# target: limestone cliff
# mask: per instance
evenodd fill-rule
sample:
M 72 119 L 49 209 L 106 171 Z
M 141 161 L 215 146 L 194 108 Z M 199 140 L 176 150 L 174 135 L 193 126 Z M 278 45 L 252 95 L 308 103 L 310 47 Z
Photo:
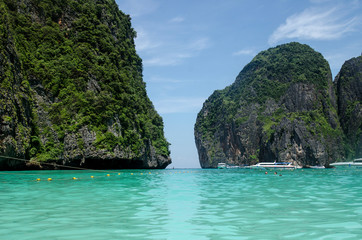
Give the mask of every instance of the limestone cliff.
M 344 143 L 345 147 L 345 158 L 349 160 L 356 158 L 362 157 L 362 56 L 350 59 L 344 63 L 339 73 L 336 77 L 334 82 L 336 91 L 338 98 L 338 113 L 341 126 L 345 134 L 345 139 Z
M 268 161 L 290 161 L 301 166 L 316 165 L 326 165 L 343 155 L 341 144 L 343 133 L 338 120 L 336 99 L 329 64 L 320 53 L 316 52 L 308 46 L 297 43 L 289 43 L 269 49 L 258 54 L 240 73 L 233 84 L 223 90 L 215 91 L 205 102 L 202 109 L 198 115 L 195 126 L 195 140 L 199 155 L 200 164 L 204 168 L 216 167 L 219 162 L 240 165 Z
M 164 168 L 171 163 L 169 145 L 164 136 L 162 119 L 157 113 L 147 95 L 142 76 L 142 61 L 136 53 L 134 42 L 135 32 L 131 26 L 130 17 L 120 11 L 114 0 L 79 0 L 47 1 L 25 0 L 0 0 L 0 164 L 0 169 L 25 169 L 43 167 L 37 162 L 52 163 L 89 168 Z M 6 159 L 1 156 L 7 156 L 25 159 L 33 159 L 32 163 Z

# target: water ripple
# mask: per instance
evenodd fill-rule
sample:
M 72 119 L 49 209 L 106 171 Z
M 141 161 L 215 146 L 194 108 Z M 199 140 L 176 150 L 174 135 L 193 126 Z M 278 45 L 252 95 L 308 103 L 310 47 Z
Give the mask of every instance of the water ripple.
M 40 171 L 18 172 L 0 175 L 0 235 L 8 239 L 201 239 L 360 239 L 362 235 L 362 170 L 346 171 L 333 169 L 282 171 L 276 174 L 255 170 L 236 169 L 232 170 L 169 170 L 157 170 L 149 171 L 135 170 L 111 171 L 109 178 L 105 173 L 82 171 Z M 46 181 L 51 176 L 54 181 Z M 34 180 L 41 178 L 40 183 Z M 75 175 L 78 180 L 72 180 Z

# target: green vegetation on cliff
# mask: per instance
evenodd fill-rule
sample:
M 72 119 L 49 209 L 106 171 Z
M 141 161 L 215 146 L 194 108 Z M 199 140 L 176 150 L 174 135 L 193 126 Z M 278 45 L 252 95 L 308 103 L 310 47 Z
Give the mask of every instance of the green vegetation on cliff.
M 283 45 L 260 52 L 249 64 L 247 64 L 237 77 L 235 83 L 223 90 L 218 90 L 213 93 L 205 103 L 208 107 L 209 116 L 202 121 L 202 128 L 210 131 L 216 122 L 228 122 L 235 121 L 238 123 L 247 122 L 248 116 L 239 111 L 242 104 L 246 104 L 255 103 L 259 106 L 264 105 L 266 101 L 272 99 L 277 103 L 286 93 L 288 88 L 294 83 L 302 83 L 313 84 L 317 90 L 325 90 L 329 87 L 327 77 L 330 76 L 329 64 L 320 53 L 316 52 L 308 46 L 293 42 L 289 44 Z M 259 115 L 260 120 L 270 122 L 263 128 L 268 129 L 271 119 L 275 122 L 286 116 L 292 117 L 292 115 L 280 109 L 268 117 Z M 304 117 L 308 117 L 309 113 L 305 112 Z M 259 113 L 266 109 L 261 107 Z
M 65 136 L 73 133 L 77 135 L 82 127 L 86 126 L 91 131 L 96 133 L 95 147 L 112 152 L 116 146 L 131 151 L 134 158 L 139 158 L 149 142 L 155 149 L 157 154 L 168 157 L 169 153 L 168 143 L 163 135 L 163 121 L 154 108 L 146 93 L 145 84 L 142 79 L 142 61 L 135 51 L 134 40 L 136 33 L 131 27 L 130 17 L 121 12 L 114 0 L 59 0 L 54 1 L 22 0 L 18 1 L 0 0 L 1 17 L 0 15 L 1 99 L 4 108 L 1 114 L 3 124 L 13 124 L 21 128 L 22 120 L 27 121 L 24 127 L 30 132 L 28 139 L 23 142 L 26 157 L 44 160 L 62 158 Z M 16 99 L 26 98 L 29 109 L 18 109 L 21 104 L 3 96 L 12 93 L 17 95 L 24 94 Z M 38 121 L 43 111 L 47 112 L 50 123 L 40 126 Z M 79 150 L 84 148 L 84 140 L 79 136 L 77 140 Z M 25 116 L 19 116 L 19 112 L 27 112 Z M 19 87 L 20 91 L 11 88 L 15 85 Z M 42 101 L 37 101 L 36 96 L 42 97 Z M 14 49 L 13 53 L 9 52 L 9 48 Z M 111 126 L 118 128 L 110 131 Z
M 362 157 L 362 56 L 352 58 L 344 63 L 334 82 L 335 87 L 338 98 L 338 112 L 341 126 L 345 134 L 345 139 L 344 143 L 345 147 L 345 155 L 347 159 L 350 159 Z
M 209 159 L 200 159 L 201 165 L 203 161 L 212 163 L 209 167 L 216 166 L 215 162 L 228 159 L 232 164 L 251 163 L 257 161 L 294 160 L 301 164 L 315 164 L 322 161 L 317 156 L 319 150 L 312 149 L 311 142 L 307 144 L 304 138 L 311 138 L 323 145 L 324 163 L 330 158 L 337 156 L 339 151 L 333 145 L 338 137 L 343 135 L 338 120 L 334 93 L 329 65 L 322 55 L 306 45 L 294 42 L 260 52 L 250 63 L 246 65 L 237 77 L 234 83 L 222 90 L 215 91 L 205 102 L 203 108 L 198 115 L 195 127 L 195 136 L 199 151 L 199 155 Z M 295 157 L 297 150 L 297 145 L 303 148 L 303 159 Z

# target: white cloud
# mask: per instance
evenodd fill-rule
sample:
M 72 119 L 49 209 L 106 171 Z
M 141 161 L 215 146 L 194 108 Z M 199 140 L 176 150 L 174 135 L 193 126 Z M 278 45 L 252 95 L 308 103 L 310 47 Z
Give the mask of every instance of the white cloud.
M 187 46 L 187 44 L 185 48 L 190 50 L 193 51 L 200 51 L 205 49 L 211 46 L 210 40 L 208 38 L 204 37 L 205 38 L 200 38 L 193 41 Z
M 158 101 L 154 101 L 155 109 L 156 107 L 157 112 L 161 114 L 180 113 L 197 113 L 202 107 L 202 105 L 206 98 L 196 98 L 186 97 L 184 98 L 175 98 L 165 99 Z
M 255 51 L 250 49 L 244 49 L 233 53 L 234 56 L 243 55 L 251 55 L 251 56 L 255 55 Z
M 173 66 L 181 64 L 185 59 L 194 57 L 198 55 L 201 51 L 211 46 L 211 44 L 208 38 L 198 38 L 186 44 L 178 41 L 171 41 L 164 44 L 160 44 L 157 48 L 152 51 L 152 58 L 144 58 L 143 64 L 146 66 Z
M 330 0 L 310 0 L 311 3 L 316 4 L 321 4 L 332 1 Z
M 185 19 L 181 17 L 175 17 L 171 19 L 170 22 L 173 23 L 180 23 L 184 21 Z
M 161 43 L 154 41 L 152 41 L 147 32 L 140 28 L 141 29 L 137 29 L 137 37 L 135 40 L 136 47 L 137 51 L 143 51 L 159 47 L 161 44 Z
M 327 60 L 330 66 L 333 76 L 335 76 L 339 71 L 343 64 L 348 58 L 345 53 L 331 53 L 325 56 L 324 56 Z
M 355 30 L 358 23 L 358 17 L 352 17 L 346 18 L 346 12 L 340 8 L 335 7 L 328 10 L 320 8 L 309 8 L 298 14 L 293 15 L 287 18 L 285 23 L 278 27 L 269 38 L 269 44 L 272 45 L 284 39 L 291 39 L 295 38 L 300 39 L 329 40 L 341 38 L 345 34 Z
M 145 59 L 143 62 L 144 65 L 149 66 L 172 66 L 179 65 L 182 61 L 183 59 L 192 57 L 192 55 L 191 54 L 181 53 L 165 53 L 167 54 L 162 54 L 157 57 L 154 57 L 149 59 Z
M 159 5 L 159 3 L 153 0 L 116 0 L 117 4 L 118 4 L 120 9 L 126 13 L 131 15 L 131 17 L 136 17 L 151 13 L 158 9 Z
M 168 78 L 157 76 L 151 76 L 148 80 L 147 78 L 147 82 L 160 83 L 181 83 L 182 81 L 180 80 Z

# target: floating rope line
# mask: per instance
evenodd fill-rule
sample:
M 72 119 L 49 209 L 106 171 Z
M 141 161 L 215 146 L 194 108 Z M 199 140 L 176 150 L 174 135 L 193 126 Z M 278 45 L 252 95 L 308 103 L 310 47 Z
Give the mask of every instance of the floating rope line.
M 56 167 L 67 168 L 77 170 L 81 170 L 97 172 L 102 173 L 107 173 L 106 175 L 100 176 L 94 176 L 92 175 L 88 177 L 76 177 L 74 176 L 66 178 L 58 178 L 46 177 L 42 178 L 38 177 L 33 180 L 32 181 L 32 182 L 36 182 L 45 181 L 50 182 L 54 180 L 58 181 L 61 180 L 84 180 L 88 179 L 91 180 L 97 178 L 105 177 L 107 178 L 113 176 L 127 175 L 136 176 L 145 176 L 154 174 L 156 175 L 161 174 L 165 174 L 169 175 L 185 173 L 194 173 L 198 171 L 184 171 L 182 172 L 178 170 L 168 172 L 158 173 L 159 172 L 152 173 L 148 170 L 144 172 L 128 172 L 130 173 L 125 172 L 121 173 L 116 170 L 107 170 L 109 171 L 92 169 L 63 165 L 54 163 L 47 163 L 34 160 L 30 160 L 13 157 L 4 156 L 0 155 L 0 159 L 7 159 L 20 161 L 27 162 L 37 163 L 40 165 L 49 165 L 55 168 Z M 0 171 L 0 174 L 9 175 L 36 175 L 38 174 L 30 173 L 28 174 L 24 173 L 4 172 Z
M 124 176 L 128 175 L 135 176 L 143 176 L 163 174 L 164 175 L 170 175 L 184 173 L 195 173 L 199 171 L 187 171 L 173 170 L 172 168 L 170 172 L 166 171 L 162 173 L 156 172 L 152 173 L 151 171 L 147 170 L 143 172 L 132 172 L 134 171 L 120 173 L 119 170 L 99 170 L 79 167 L 75 167 L 64 165 L 53 163 L 39 162 L 41 161 L 22 159 L 20 158 L 4 156 L 0 155 L 0 159 L 4 159 L 15 160 L 25 162 L 37 163 L 41 166 L 42 164 L 51 166 L 55 168 L 57 167 L 78 170 L 90 171 L 102 173 L 108 173 L 101 176 L 92 175 L 87 177 L 83 176 L 83 177 L 74 176 L 65 178 L 65 175 L 61 178 L 43 177 L 45 178 L 36 177 L 30 182 L 40 182 L 40 181 L 44 182 L 60 181 L 64 180 L 69 181 L 69 180 L 73 181 L 78 180 L 92 180 L 98 178 L 106 178 L 123 175 Z M 34 173 L 26 173 L 4 172 L 0 171 L 0 174 L 9 175 L 39 175 Z
M 47 165 L 55 167 L 70 168 L 68 169 L 81 170 L 95 171 L 99 172 L 108 172 L 108 171 L 92 169 L 77 167 L 70 166 L 64 165 L 53 163 L 47 163 L 34 160 L 21 159 L 19 158 L 4 156 L 0 155 L 0 158 L 15 160 L 26 162 L 39 163 L 41 165 Z

